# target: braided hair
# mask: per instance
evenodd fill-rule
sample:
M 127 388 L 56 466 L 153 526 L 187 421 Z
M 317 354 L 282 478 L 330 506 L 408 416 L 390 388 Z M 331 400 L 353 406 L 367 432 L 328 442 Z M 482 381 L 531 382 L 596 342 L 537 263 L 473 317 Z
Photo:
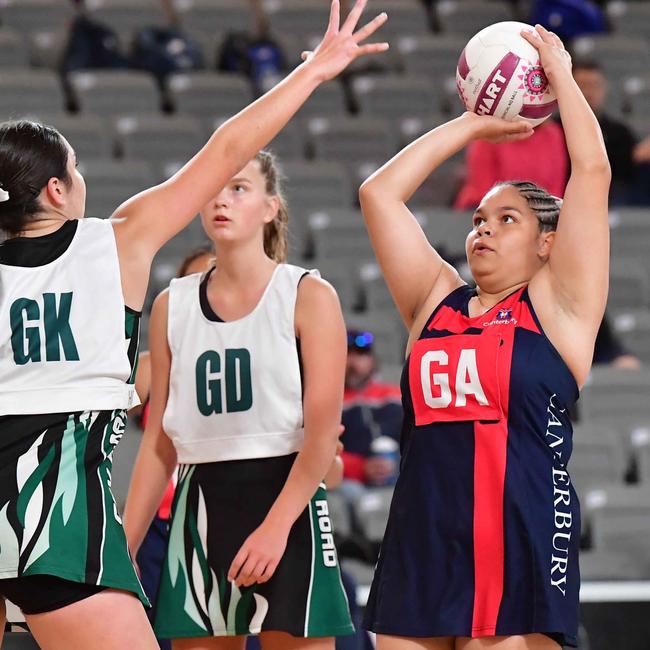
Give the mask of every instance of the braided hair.
M 551 195 L 548 191 L 534 183 L 529 181 L 506 181 L 497 183 L 494 187 L 501 187 L 510 186 L 516 188 L 522 197 L 526 200 L 529 207 L 535 214 L 538 220 L 539 230 L 540 233 L 549 232 L 554 232 L 557 228 L 560 211 L 563 202 L 561 198 Z

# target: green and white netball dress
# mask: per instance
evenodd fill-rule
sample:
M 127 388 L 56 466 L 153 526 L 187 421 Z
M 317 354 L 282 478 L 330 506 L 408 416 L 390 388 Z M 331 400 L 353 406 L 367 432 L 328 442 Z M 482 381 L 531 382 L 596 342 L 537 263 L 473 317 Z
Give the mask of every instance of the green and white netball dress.
M 242 319 L 225 323 L 212 311 L 207 298 L 208 273 L 173 280 L 169 290 L 168 340 L 172 355 L 168 401 L 162 424 L 175 445 L 181 467 L 173 508 L 169 545 L 158 597 L 155 627 L 157 637 L 168 638 L 244 635 L 268 631 L 283 631 L 299 637 L 335 636 L 353 633 L 346 596 L 343 590 L 324 484 L 292 527 L 285 552 L 273 577 L 267 583 L 239 589 L 227 581 L 228 568 L 247 537 L 262 523 L 282 489 L 304 439 L 300 353 L 294 323 L 298 284 L 308 271 L 291 265 L 279 264 L 255 310 Z
M 15 238 L 0 246 L 0 508 L 0 579 L 47 574 L 75 582 L 129 590 L 147 602 L 128 554 L 124 533 L 111 491 L 112 454 L 124 431 L 126 411 L 137 399 L 133 384 L 140 314 L 124 307 L 115 237 L 109 220 L 86 219 L 67 223 L 55 233 L 38 238 Z

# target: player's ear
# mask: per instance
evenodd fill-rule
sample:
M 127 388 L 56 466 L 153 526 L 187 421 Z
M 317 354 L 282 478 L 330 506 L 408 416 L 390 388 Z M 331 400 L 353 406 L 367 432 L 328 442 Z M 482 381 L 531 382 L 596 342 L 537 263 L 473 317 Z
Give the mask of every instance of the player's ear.
M 539 244 L 538 253 L 539 257 L 545 260 L 549 258 L 555 238 L 556 234 L 555 230 L 551 232 L 544 232 L 540 234 L 539 239 Z

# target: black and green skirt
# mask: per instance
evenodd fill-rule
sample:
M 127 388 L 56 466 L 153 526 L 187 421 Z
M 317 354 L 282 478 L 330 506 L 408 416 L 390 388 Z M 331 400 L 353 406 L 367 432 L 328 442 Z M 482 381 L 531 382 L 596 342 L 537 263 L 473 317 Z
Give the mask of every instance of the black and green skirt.
M 144 604 L 148 604 L 129 555 L 122 525 L 111 490 L 112 457 L 114 449 L 124 433 L 126 414 L 121 410 L 38 415 L 0 416 L 0 579 L 44 575 L 50 575 L 74 582 L 130 591 L 137 595 Z
M 268 631 L 283 631 L 297 637 L 320 637 L 352 634 L 354 630 L 350 617 L 347 599 L 343 589 L 328 511 L 325 487 L 321 485 L 307 507 L 292 527 L 285 552 L 273 576 L 268 582 L 240 588 L 228 581 L 227 574 L 233 559 L 247 538 L 263 521 L 283 487 L 297 455 L 283 457 L 209 463 L 181 466 L 174 502 L 169 542 L 157 603 L 154 629 L 158 638 L 174 638 L 247 635 Z

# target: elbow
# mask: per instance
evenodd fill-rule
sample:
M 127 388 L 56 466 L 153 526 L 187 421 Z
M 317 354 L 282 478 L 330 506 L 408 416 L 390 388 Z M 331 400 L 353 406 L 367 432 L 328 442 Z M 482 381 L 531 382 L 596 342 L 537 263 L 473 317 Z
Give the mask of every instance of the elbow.
M 367 179 L 363 182 L 359 188 L 358 192 L 359 200 L 362 205 L 367 202 L 371 200 L 375 196 L 376 192 L 376 185 L 375 181 L 372 177 Z
M 583 174 L 588 175 L 592 178 L 600 178 L 608 183 L 611 181 L 611 168 L 609 160 L 605 155 L 605 157 L 592 159 L 581 163 L 572 163 L 572 172 L 577 172 Z

